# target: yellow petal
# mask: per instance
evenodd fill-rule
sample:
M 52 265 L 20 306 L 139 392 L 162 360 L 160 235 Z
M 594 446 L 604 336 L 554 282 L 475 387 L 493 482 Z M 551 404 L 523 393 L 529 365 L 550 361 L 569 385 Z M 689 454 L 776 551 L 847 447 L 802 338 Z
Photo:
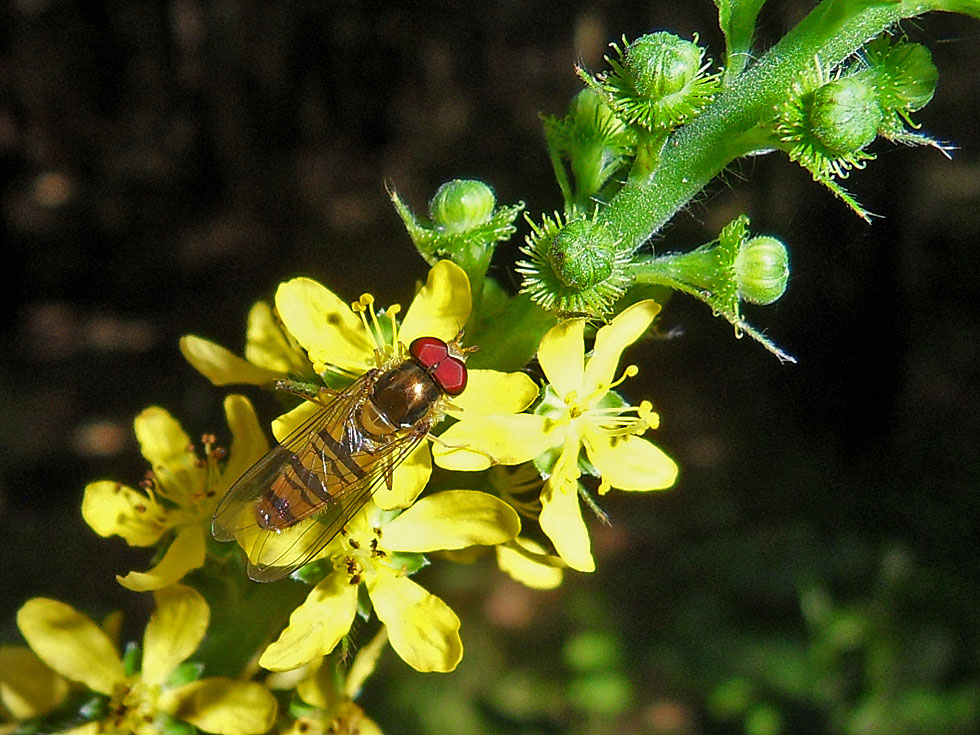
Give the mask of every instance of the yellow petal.
M 220 677 L 212 677 L 195 681 L 164 693 L 160 702 L 161 708 L 175 718 L 191 723 L 203 731 L 223 735 L 256 735 L 269 731 L 275 721 L 277 706 L 275 698 L 266 687 L 258 683 L 241 681 Z
M 380 656 L 388 642 L 387 628 L 383 626 L 366 645 L 360 647 L 349 669 L 344 686 L 344 693 L 352 699 L 357 698 L 366 680 L 374 671 Z
M 210 617 L 210 611 L 203 597 L 194 589 L 184 585 L 173 585 L 154 592 L 156 608 L 145 629 L 141 679 L 151 684 L 160 684 L 182 662 L 194 652 L 205 635 Z
M 181 353 L 193 367 L 215 385 L 219 386 L 233 384 L 265 385 L 286 376 L 285 372 L 268 369 L 250 362 L 236 355 L 223 347 L 196 335 L 186 335 L 180 339 L 179 345 Z
M 388 490 L 383 480 L 375 491 L 374 498 L 375 503 L 383 510 L 389 510 L 408 507 L 412 504 L 425 487 L 431 474 L 431 453 L 427 442 L 422 442 L 411 452 L 401 464 L 396 467 L 393 473 L 392 489 Z
M 592 431 L 586 438 L 585 445 L 590 461 L 600 472 L 603 485 L 627 491 L 644 491 L 664 489 L 674 485 L 678 471 L 677 464 L 659 448 L 644 438 L 631 435 L 615 438 Z
M 275 691 L 288 691 L 296 688 L 305 681 L 314 680 L 314 685 L 317 678 L 317 673 L 320 669 L 323 658 L 321 657 L 301 667 L 286 671 L 269 673 L 262 679 L 268 688 Z M 315 701 L 308 700 L 302 692 L 297 692 L 305 703 L 324 708 L 329 705 L 317 686 L 316 691 L 321 693 L 316 695 Z
M 564 564 L 561 559 L 545 553 L 544 547 L 531 539 L 517 538 L 510 543 L 498 545 L 496 549 L 498 567 L 513 579 L 533 589 L 554 589 L 562 583 Z
M 531 414 L 489 415 L 477 414 L 471 417 L 467 416 L 441 434 L 433 445 L 433 455 L 437 465 L 446 469 L 472 471 L 484 470 L 494 464 L 518 464 L 532 459 L 553 446 L 559 440 L 555 431 L 558 427 L 548 418 Z
M 416 296 L 406 313 L 399 332 L 399 340 L 407 345 L 416 338 L 422 336 L 435 336 L 447 341 L 452 340 L 468 321 L 471 308 L 470 284 L 465 273 L 460 267 L 449 261 L 442 260 L 430 269 L 426 283 Z
M 543 337 L 538 350 L 538 359 L 543 371 L 559 396 L 563 398 L 570 392 L 581 393 L 584 373 L 584 319 L 570 319 L 562 322 L 551 328 Z
M 142 493 L 113 481 L 97 481 L 86 486 L 83 497 L 82 510 L 83 519 L 98 534 L 104 537 L 119 535 L 131 546 L 145 547 L 155 544 L 176 519 L 178 512 L 167 510 L 153 503 Z
M 272 432 L 276 440 L 281 443 L 295 430 L 318 411 L 323 408 L 323 405 L 312 401 L 304 401 L 286 413 L 281 415 L 272 421 Z
M 118 649 L 119 643 L 123 621 L 123 614 L 122 610 L 114 610 L 106 615 L 103 619 L 101 624 L 101 628 Z
M 48 667 L 31 649 L 24 646 L 0 646 L 0 706 L 16 720 L 22 720 L 43 715 L 56 707 L 64 698 L 68 691 L 68 684 L 65 679 Z
M 421 499 L 385 526 L 383 540 L 385 548 L 395 551 L 420 552 L 461 549 L 473 546 L 489 546 L 509 541 L 520 532 L 520 520 L 513 508 L 501 500 L 486 493 L 468 490 L 447 490 Z
M 538 519 L 542 529 L 552 542 L 561 557 L 571 568 L 584 572 L 595 571 L 595 564 L 591 552 L 591 544 L 586 526 L 582 517 L 578 496 L 577 444 L 563 451 L 552 474 L 545 483 L 541 495 L 542 510 Z
M 407 577 L 399 577 L 392 570 L 382 567 L 368 579 L 368 590 L 378 618 L 388 627 L 388 634 L 392 647 L 404 661 L 417 670 L 423 672 L 437 671 L 446 672 L 454 670 L 463 656 L 462 643 L 458 632 L 460 621 L 453 611 L 439 598 L 431 594 Z
M 467 388 L 462 394 L 452 399 L 452 404 L 466 412 L 474 412 L 488 414 L 497 414 L 518 413 L 530 406 L 538 395 L 538 388 L 532 379 L 524 373 L 508 373 L 491 370 L 469 370 Z
M 309 594 L 305 602 L 292 612 L 288 625 L 277 640 L 266 648 L 258 662 L 264 668 L 275 671 L 282 671 L 296 668 L 320 656 L 330 653 L 349 630 L 355 614 L 357 601 L 357 586 L 349 584 L 347 576 L 333 573 L 320 582 Z
M 306 665 L 290 672 L 273 672 L 266 677 L 265 682 L 271 688 L 296 689 L 296 693 L 306 704 L 323 709 L 329 708 L 336 697 L 335 686 L 331 670 L 322 668 L 325 657 L 318 657 Z M 303 676 L 293 686 L 285 687 L 272 687 L 271 683 L 278 677 L 287 676 L 295 672 L 302 672 Z
M 312 375 L 312 368 L 303 351 L 290 342 L 274 315 L 272 308 L 266 302 L 258 301 L 250 310 L 247 321 L 245 356 L 249 362 L 280 376 L 301 374 Z
M 203 566 L 206 552 L 204 529 L 199 525 L 185 525 L 180 529 L 161 560 L 156 565 L 146 572 L 133 571 L 124 576 L 117 575 L 116 579 L 123 587 L 136 592 L 157 590 L 180 581 L 189 571 Z
M 150 464 L 156 477 L 159 491 L 177 504 L 184 505 L 190 502 L 190 495 L 204 487 L 207 479 L 207 469 L 199 465 L 197 455 L 190 449 L 191 441 L 177 420 L 162 408 L 153 406 L 142 411 L 133 422 L 142 455 Z
M 111 694 L 114 684 L 126 679 L 123 665 L 113 644 L 103 631 L 91 620 L 63 602 L 45 598 L 33 598 L 25 603 L 17 612 L 17 625 L 28 644 L 34 651 L 50 668 L 71 680 L 81 682 L 94 691 L 104 694 Z
M 224 403 L 225 414 L 233 437 L 227 462 L 220 482 L 211 488 L 217 495 L 222 495 L 245 471 L 269 450 L 268 443 L 251 402 L 246 397 L 232 394 L 226 397 Z
M 623 350 L 637 340 L 646 331 L 661 308 L 659 304 L 651 300 L 645 300 L 630 306 L 614 318 L 611 323 L 599 329 L 597 333 L 593 353 L 585 370 L 584 384 L 590 390 L 599 385 L 609 385 L 616 379 L 614 374 Z
M 307 352 L 314 363 L 332 365 L 355 372 L 363 372 L 373 357 L 374 343 L 367 334 L 359 317 L 352 312 L 348 305 L 319 283 L 307 278 L 296 278 L 279 285 L 275 298 L 276 308 L 286 328 Z

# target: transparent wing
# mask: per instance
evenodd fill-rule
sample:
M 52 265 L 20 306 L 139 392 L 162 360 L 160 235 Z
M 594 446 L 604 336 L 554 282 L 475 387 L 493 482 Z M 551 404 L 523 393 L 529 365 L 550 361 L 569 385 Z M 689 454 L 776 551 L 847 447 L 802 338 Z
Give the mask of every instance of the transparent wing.
M 255 509 L 253 503 L 267 493 L 277 480 L 282 480 L 298 467 L 296 462 L 318 433 L 325 430 L 347 432 L 354 420 L 354 413 L 365 390 L 366 376 L 354 383 L 301 424 L 282 441 L 253 464 L 232 486 L 218 504 L 212 519 L 212 534 L 218 541 L 230 541 L 248 529 L 258 527 L 259 515 L 242 511 Z
M 424 438 L 426 430 L 410 427 L 399 430 L 382 441 L 370 440 L 358 426 L 357 412 L 370 384 L 369 376 L 364 376 L 318 411 L 263 457 L 233 485 L 217 507 L 212 523 L 212 533 L 218 541 L 238 540 L 249 558 L 249 577 L 257 581 L 272 581 L 284 577 L 316 556 L 369 499 L 381 481 L 390 480 L 394 470 Z

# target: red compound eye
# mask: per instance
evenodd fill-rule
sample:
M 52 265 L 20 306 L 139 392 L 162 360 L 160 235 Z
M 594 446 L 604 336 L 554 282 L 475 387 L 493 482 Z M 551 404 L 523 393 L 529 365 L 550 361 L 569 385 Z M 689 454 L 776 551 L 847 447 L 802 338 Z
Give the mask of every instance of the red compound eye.
M 443 340 L 433 337 L 421 337 L 414 340 L 409 347 L 409 351 L 412 357 L 416 359 L 424 368 L 428 369 L 432 368 L 448 357 L 448 349 L 447 345 Z
M 440 362 L 432 374 L 445 393 L 454 396 L 458 395 L 464 391 L 467 383 L 467 370 L 464 363 L 456 357 L 449 356 Z
M 443 340 L 433 337 L 421 337 L 414 340 L 409 347 L 410 354 L 432 377 L 446 394 L 454 396 L 463 392 L 467 383 L 467 372 L 464 362 L 460 359 L 449 354 L 448 346 Z

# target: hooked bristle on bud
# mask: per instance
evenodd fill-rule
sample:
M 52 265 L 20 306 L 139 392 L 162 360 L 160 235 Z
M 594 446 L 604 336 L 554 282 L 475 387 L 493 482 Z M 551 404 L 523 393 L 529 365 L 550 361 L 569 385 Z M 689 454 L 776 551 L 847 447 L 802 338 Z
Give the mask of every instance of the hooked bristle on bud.
M 625 270 L 630 262 L 630 253 L 620 248 L 618 243 L 606 228 L 593 220 L 583 218 L 562 224 L 561 216 L 556 214 L 554 218 L 545 216 L 540 226 L 528 220 L 533 232 L 526 239 L 527 245 L 520 250 L 529 258 L 518 262 L 516 270 L 524 276 L 522 290 L 543 308 L 560 313 L 600 316 L 609 312 L 631 281 Z
M 818 88 L 806 103 L 809 129 L 815 138 L 822 143 L 829 155 L 844 156 L 863 149 L 875 139 L 882 114 L 872 87 L 861 79 L 853 76 L 836 79 Z
M 928 145 L 936 148 L 949 157 L 950 146 L 918 130 L 919 125 L 912 120 L 911 115 L 926 106 L 934 96 L 938 81 L 938 70 L 934 64 L 929 49 L 924 46 L 901 39 L 893 43 L 889 37 L 883 36 L 869 43 L 865 51 L 864 60 L 867 68 L 860 74 L 868 77 L 875 89 L 877 100 L 882 112 L 882 118 L 878 130 L 879 135 L 893 142 L 916 146 Z
M 579 74 L 628 125 L 636 124 L 650 131 L 668 132 L 692 119 L 712 100 L 720 87 L 719 74 L 707 74 L 710 64 L 704 62 L 704 49 L 697 44 L 697 37 L 691 42 L 667 32 L 658 32 L 642 36 L 631 43 L 623 42 L 623 47 L 612 44 L 617 58 L 605 57 L 612 70 L 593 77 L 580 70 Z
M 920 110 L 932 100 L 936 90 L 939 74 L 928 48 L 918 43 L 900 42 L 892 46 L 887 37 L 882 37 L 868 45 L 866 52 L 866 62 L 873 75 L 879 104 L 886 113 L 892 111 L 908 113 Z
M 810 172 L 814 180 L 824 185 L 845 202 L 860 218 L 870 221 L 870 216 L 860 205 L 836 180 L 848 177 L 851 170 L 862 167 L 875 157 L 864 150 L 875 138 L 882 115 L 873 90 L 859 74 L 843 75 L 843 70 L 825 71 L 816 59 L 814 67 L 800 77 L 787 100 L 778 109 L 774 130 L 781 147 L 789 157 Z

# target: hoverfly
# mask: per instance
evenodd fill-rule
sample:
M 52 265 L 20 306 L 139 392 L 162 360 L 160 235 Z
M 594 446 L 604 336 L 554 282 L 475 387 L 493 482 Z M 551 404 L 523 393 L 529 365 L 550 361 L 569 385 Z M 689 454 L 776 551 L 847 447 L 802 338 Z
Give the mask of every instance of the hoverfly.
M 450 344 L 436 337 L 419 337 L 410 344 L 407 358 L 390 366 L 372 369 L 323 405 L 314 415 L 268 452 L 238 479 L 217 506 L 212 522 L 212 535 L 219 541 L 248 539 L 249 577 L 262 583 L 281 579 L 311 560 L 333 539 L 368 500 L 383 481 L 390 490 L 394 471 L 443 417 L 447 398 L 461 394 L 466 386 L 465 351 L 459 347 L 460 334 Z

